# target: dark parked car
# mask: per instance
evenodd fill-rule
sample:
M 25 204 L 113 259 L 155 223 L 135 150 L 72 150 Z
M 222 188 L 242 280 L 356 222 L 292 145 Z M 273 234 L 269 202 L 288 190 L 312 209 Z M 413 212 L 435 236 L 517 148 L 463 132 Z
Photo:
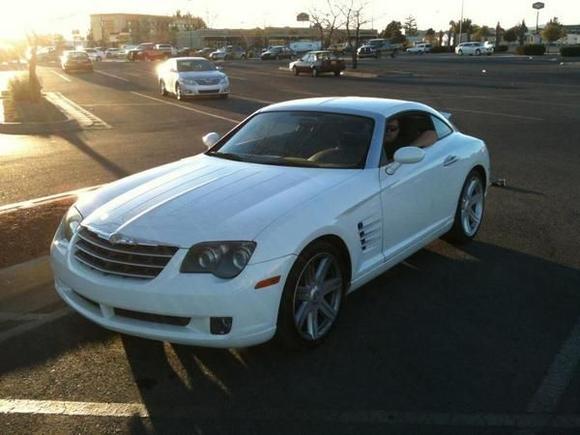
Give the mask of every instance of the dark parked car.
M 295 75 L 299 75 L 301 73 L 307 73 L 315 77 L 323 73 L 334 73 L 334 75 L 338 77 L 345 68 L 344 60 L 340 58 L 330 51 L 312 51 L 307 53 L 300 59 L 290 63 L 289 67 Z
M 61 67 L 65 72 L 69 72 L 75 70 L 93 71 L 93 65 L 87 53 L 83 51 L 66 51 L 61 57 Z
M 294 55 L 292 50 L 285 46 L 272 46 L 261 54 L 260 57 L 263 60 L 274 59 L 278 60 L 279 59 L 291 59 Z

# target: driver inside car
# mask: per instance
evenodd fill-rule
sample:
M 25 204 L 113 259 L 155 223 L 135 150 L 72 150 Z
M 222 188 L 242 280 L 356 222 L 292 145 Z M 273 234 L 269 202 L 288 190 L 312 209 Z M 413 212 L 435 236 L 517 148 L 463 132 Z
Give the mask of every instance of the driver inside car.
M 437 139 L 436 133 L 431 123 L 423 122 L 425 119 L 405 118 L 391 118 L 386 125 L 383 141 L 383 147 L 386 155 L 389 161 L 393 161 L 394 153 L 400 148 L 406 146 L 427 147 L 433 144 Z

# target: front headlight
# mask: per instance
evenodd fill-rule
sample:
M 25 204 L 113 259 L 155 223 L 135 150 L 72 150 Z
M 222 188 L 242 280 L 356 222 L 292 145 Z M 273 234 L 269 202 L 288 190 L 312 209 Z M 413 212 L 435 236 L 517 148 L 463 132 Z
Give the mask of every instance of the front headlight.
M 63 218 L 61 223 L 62 229 L 62 233 L 66 240 L 69 241 L 71 240 L 73 236 L 79 228 L 83 218 L 79 211 L 72 205 Z
M 183 84 L 192 85 L 197 85 L 197 82 L 195 80 L 191 79 L 183 79 L 181 80 Z
M 180 268 L 180 272 L 185 273 L 211 273 L 216 276 L 222 278 L 232 278 L 241 273 L 248 263 L 256 247 L 256 243 L 249 241 L 225 241 L 221 242 L 208 242 L 197 244 L 190 248 Z

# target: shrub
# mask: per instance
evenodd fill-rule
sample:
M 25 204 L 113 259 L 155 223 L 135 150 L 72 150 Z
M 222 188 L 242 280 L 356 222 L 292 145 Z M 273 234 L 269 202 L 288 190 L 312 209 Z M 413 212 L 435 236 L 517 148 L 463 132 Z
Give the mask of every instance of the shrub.
M 38 79 L 30 81 L 28 75 L 20 75 L 10 79 L 8 85 L 8 92 L 12 99 L 16 101 L 35 101 L 39 99 L 41 95 L 40 92 L 41 87 Z
M 560 52 L 561 56 L 565 57 L 569 57 L 580 56 L 580 45 L 576 45 L 578 46 L 568 46 L 562 47 L 560 48 Z
M 499 45 L 495 47 L 494 51 L 497 52 L 507 52 L 508 50 L 508 46 L 506 45 Z
M 452 52 L 454 51 L 454 47 L 441 46 L 431 47 L 431 53 L 447 53 Z
M 546 51 L 546 49 L 545 45 L 539 44 L 528 44 L 530 45 L 518 46 L 516 49 L 516 53 L 522 55 L 544 55 Z

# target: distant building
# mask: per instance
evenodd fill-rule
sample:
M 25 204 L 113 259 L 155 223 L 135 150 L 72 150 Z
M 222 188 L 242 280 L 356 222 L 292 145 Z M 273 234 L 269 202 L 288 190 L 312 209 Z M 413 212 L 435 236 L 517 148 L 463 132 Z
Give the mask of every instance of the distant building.
M 131 43 L 136 44 L 142 42 L 167 42 L 171 40 L 172 36 L 172 29 L 173 17 L 165 16 L 118 13 L 110 13 L 106 14 L 93 14 L 90 16 L 92 40 L 96 43 L 106 45 L 118 45 L 126 43 Z
M 285 45 L 292 41 L 307 40 L 320 40 L 320 34 L 315 28 L 293 27 L 265 27 L 267 28 L 243 29 L 204 29 L 192 31 L 178 31 L 176 43 L 178 48 L 189 47 L 195 48 L 212 47 L 218 47 L 226 45 L 237 45 L 245 47 L 266 47 L 272 45 Z M 360 29 L 360 34 L 359 36 L 361 40 L 376 38 L 378 33 L 376 29 Z M 347 37 L 346 31 L 342 29 L 337 29 L 335 34 L 337 40 L 341 42 L 346 41 Z

